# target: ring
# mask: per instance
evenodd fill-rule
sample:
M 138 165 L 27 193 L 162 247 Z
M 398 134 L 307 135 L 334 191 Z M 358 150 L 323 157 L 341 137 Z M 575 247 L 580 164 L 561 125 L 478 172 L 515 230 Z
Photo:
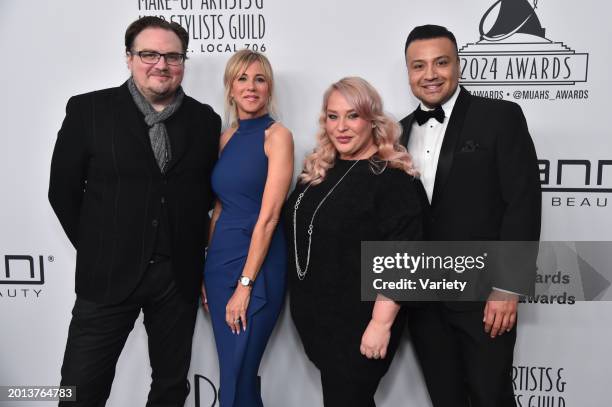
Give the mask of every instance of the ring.
M 234 320 L 234 323 L 239 323 L 240 322 L 240 318 L 238 318 Z
M 377 353 L 373 353 L 373 358 L 375 358 L 375 359 L 379 357 L 379 354 Z

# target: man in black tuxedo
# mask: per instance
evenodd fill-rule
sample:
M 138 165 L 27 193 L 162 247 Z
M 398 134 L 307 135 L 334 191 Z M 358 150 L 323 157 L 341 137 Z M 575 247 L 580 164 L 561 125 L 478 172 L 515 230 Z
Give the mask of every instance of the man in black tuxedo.
M 189 36 L 181 26 L 156 17 L 144 17 L 131 24 L 125 34 L 126 58 L 132 76 L 123 85 L 72 97 L 68 102 L 65 117 L 56 142 L 51 165 L 49 200 L 70 241 L 77 250 L 76 271 L 76 301 L 73 309 L 62 369 L 61 385 L 76 386 L 77 402 L 64 404 L 72 406 L 104 406 L 109 395 L 117 361 L 137 317 L 142 309 L 148 338 L 152 378 L 147 406 L 183 406 L 188 390 L 187 376 L 207 239 L 208 212 L 212 199 L 210 175 L 217 156 L 221 119 L 211 108 L 185 95 L 181 88 Z
M 411 90 L 421 103 L 416 111 L 402 120 L 403 142 L 411 154 L 431 205 L 425 228 L 426 239 L 437 241 L 539 241 L 541 213 L 541 194 L 536 154 L 521 108 L 515 103 L 472 96 L 459 85 L 460 65 L 455 36 L 444 27 L 427 25 L 414 28 L 407 38 L 405 52 Z M 418 310 L 409 323 L 414 346 L 422 366 L 429 392 L 435 407 L 500 407 L 515 406 L 511 377 L 518 297 L 513 289 L 493 280 L 489 289 L 490 294 L 486 302 L 445 302 Z M 436 325 L 440 313 L 445 323 Z

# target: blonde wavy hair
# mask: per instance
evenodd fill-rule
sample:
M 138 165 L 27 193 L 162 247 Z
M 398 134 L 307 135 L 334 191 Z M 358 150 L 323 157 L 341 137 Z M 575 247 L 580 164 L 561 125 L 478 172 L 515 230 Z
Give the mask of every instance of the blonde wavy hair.
M 319 118 L 319 129 L 316 135 L 317 144 L 313 151 L 305 158 L 303 170 L 298 178 L 301 183 L 310 183 L 314 185 L 321 183 L 325 178 L 328 170 L 334 166 L 337 152 L 326 131 L 327 108 L 329 97 L 334 91 L 338 91 L 356 111 L 360 118 L 373 122 L 372 132 L 377 151 L 370 160 L 373 164 L 384 162 L 386 166 L 400 169 L 413 176 L 419 175 L 413 165 L 412 160 L 405 147 L 399 144 L 399 140 L 401 133 L 401 126 L 393 119 L 384 113 L 382 100 L 375 88 L 365 80 L 359 77 L 345 77 L 329 87 L 324 94 L 322 108 Z
M 261 53 L 248 49 L 242 49 L 234 54 L 227 62 L 225 69 L 223 83 L 224 81 L 225 118 L 227 125 L 233 127 L 237 127 L 238 114 L 237 107 L 231 96 L 232 85 L 235 79 L 239 77 L 252 63 L 259 62 L 262 68 L 264 76 L 269 87 L 267 110 L 271 116 L 276 116 L 276 106 L 274 94 L 274 81 L 272 68 L 270 63 L 266 56 Z

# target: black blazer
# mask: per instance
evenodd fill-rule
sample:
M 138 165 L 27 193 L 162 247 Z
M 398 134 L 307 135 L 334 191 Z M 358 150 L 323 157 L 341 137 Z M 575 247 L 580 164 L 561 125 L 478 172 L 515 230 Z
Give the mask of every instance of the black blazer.
M 126 298 L 138 284 L 152 255 L 161 218 L 166 219 L 175 279 L 185 296 L 194 298 L 199 294 L 204 262 L 204 250 L 207 243 L 208 212 L 213 199 L 210 183 L 210 175 L 217 157 L 221 120 L 212 108 L 186 96 L 180 108 L 165 122 L 171 143 L 172 159 L 165 174 L 159 170 L 153 154 L 144 117 L 135 104 L 125 82 L 121 87 L 92 92 L 70 98 L 66 108 L 66 116 L 58 135 L 51 164 L 49 200 L 70 241 L 77 250 L 76 271 L 76 293 L 85 299 L 103 303 L 116 303 Z
M 429 217 L 426 222 L 425 239 L 437 241 L 484 241 L 491 240 L 514 241 L 538 241 L 540 234 L 541 210 L 541 194 L 536 152 L 528 130 L 525 118 L 519 105 L 506 101 L 489 99 L 470 95 L 465 89 L 461 88 L 452 112 L 442 145 L 437 169 Z M 407 147 L 413 122 L 413 113 L 400 121 L 404 131 L 400 142 Z M 491 281 L 492 286 L 513 291 L 509 281 Z M 531 272 L 535 270 L 535 258 L 533 265 Z

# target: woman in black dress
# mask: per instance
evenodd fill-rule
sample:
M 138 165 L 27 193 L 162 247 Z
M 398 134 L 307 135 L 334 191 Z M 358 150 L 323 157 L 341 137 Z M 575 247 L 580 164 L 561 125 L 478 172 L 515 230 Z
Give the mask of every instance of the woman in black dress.
M 291 314 L 307 355 L 320 371 L 325 406 L 374 406 L 374 395 L 380 380 L 386 372 L 397 348 L 404 323 L 404 314 L 395 302 L 381 298 L 374 302 L 360 301 L 360 241 L 418 240 L 422 238 L 422 212 L 424 192 L 412 166 L 411 160 L 405 148 L 399 145 L 400 126 L 383 112 L 381 98 L 373 87 L 362 78 L 343 78 L 332 85 L 324 95 L 316 149 L 307 157 L 296 187 L 289 198 L 285 213 L 290 244 L 289 275 Z

